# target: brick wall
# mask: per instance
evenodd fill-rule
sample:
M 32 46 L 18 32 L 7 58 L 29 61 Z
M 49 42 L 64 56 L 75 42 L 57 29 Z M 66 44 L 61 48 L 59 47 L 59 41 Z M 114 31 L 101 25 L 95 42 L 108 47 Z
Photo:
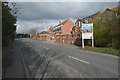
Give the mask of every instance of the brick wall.
M 41 40 L 48 41 L 48 37 L 49 35 L 49 40 L 51 35 L 52 34 L 39 34 L 37 38 L 37 40 Z
M 80 46 L 81 46 L 81 37 L 79 36 L 66 35 L 57 35 L 56 38 L 56 42 L 64 43 L 73 44 Z
M 55 37 L 56 42 L 63 43 L 74 44 L 80 46 L 81 46 L 81 42 L 82 44 L 81 40 L 81 36 L 71 35 L 57 35 L 57 36 L 49 34 L 39 34 L 36 39 L 36 36 L 32 36 L 31 39 L 35 39 L 39 40 L 48 41 L 48 35 L 49 37 L 49 41 L 51 37 Z
M 30 38 L 32 39 L 36 39 L 36 36 L 31 36 Z

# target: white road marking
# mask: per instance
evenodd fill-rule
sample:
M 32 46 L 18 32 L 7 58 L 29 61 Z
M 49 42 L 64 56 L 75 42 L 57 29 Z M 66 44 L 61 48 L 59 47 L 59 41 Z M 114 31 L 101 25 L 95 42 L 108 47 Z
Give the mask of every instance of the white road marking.
M 50 48 L 44 47 L 45 49 L 49 49 Z
M 83 62 L 87 64 L 91 64 L 83 60 L 70 56 L 67 57 L 77 60 L 78 61 L 79 61 Z
M 31 45 L 28 47 L 33 47 Z

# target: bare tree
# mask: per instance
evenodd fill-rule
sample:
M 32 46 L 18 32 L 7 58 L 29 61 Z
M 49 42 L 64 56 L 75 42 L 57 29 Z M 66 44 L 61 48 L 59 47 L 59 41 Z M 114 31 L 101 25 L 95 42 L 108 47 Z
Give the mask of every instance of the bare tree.
M 31 28 L 29 32 L 30 34 L 30 39 L 31 37 L 32 36 L 36 36 L 37 39 L 37 37 L 38 29 L 36 28 Z

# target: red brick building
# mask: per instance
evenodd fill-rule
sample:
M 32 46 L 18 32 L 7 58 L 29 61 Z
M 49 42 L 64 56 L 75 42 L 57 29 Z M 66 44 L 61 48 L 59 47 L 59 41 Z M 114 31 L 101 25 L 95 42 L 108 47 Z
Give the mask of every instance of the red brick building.
M 65 43 L 73 44 L 77 45 L 81 45 L 81 30 L 82 24 L 82 20 L 78 19 L 75 23 L 75 25 L 71 28 L 68 29 L 70 30 L 69 33 L 60 35 L 56 35 L 56 42 Z
M 44 31 L 38 34 L 37 39 L 40 40 L 44 40 L 46 41 L 51 40 L 55 40 L 53 39 L 54 37 L 56 41 L 56 36 L 59 35 L 66 35 L 71 33 L 71 30 L 74 25 L 74 23 L 69 19 L 65 20 L 67 21 L 61 22 L 60 20 L 59 24 L 53 27 L 53 26 L 50 27 L 48 31 Z
M 53 26 L 51 26 L 48 31 L 49 33 L 53 33 Z
M 47 31 L 43 31 L 37 35 L 37 40 L 42 40 L 46 41 L 50 40 L 50 36 L 52 36 L 52 34 Z
M 68 19 L 63 22 L 60 21 L 58 25 L 57 25 L 53 27 L 52 25 L 48 31 L 43 31 L 37 35 L 37 40 L 43 40 L 45 41 L 52 40 L 50 39 L 54 37 L 56 42 L 65 43 L 73 44 L 77 45 L 81 45 L 81 32 L 80 28 L 81 30 L 82 20 L 78 19 L 75 24 L 69 19 Z
M 75 26 L 74 26 L 71 31 L 71 35 L 75 35 L 73 36 L 77 35 L 75 36 L 81 36 L 82 32 L 81 34 L 82 22 L 82 21 L 83 20 L 79 19 L 75 22 Z
M 71 29 L 73 28 L 74 24 L 70 19 L 65 20 L 67 21 L 61 22 L 60 20 L 59 24 L 53 27 L 53 33 L 56 35 L 66 35 L 71 33 Z
M 41 33 L 37 34 L 37 37 L 35 36 L 32 37 L 32 39 L 43 40 L 45 41 L 52 40 L 53 36 L 54 37 L 56 42 L 65 43 L 73 44 L 77 45 L 81 45 L 81 30 L 80 30 L 82 26 L 82 20 L 78 19 L 75 23 L 75 24 L 69 19 L 65 20 L 67 21 L 61 22 L 60 20 L 59 24 L 53 27 L 53 26 L 50 27 L 48 31 L 42 31 Z

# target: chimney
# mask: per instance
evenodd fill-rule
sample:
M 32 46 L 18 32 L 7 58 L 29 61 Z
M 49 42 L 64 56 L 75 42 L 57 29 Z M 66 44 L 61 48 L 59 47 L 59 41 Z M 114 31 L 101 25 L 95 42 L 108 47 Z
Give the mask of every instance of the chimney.
M 77 27 L 77 23 L 75 21 L 75 27 Z
M 61 21 L 58 23 L 61 24 Z
M 53 28 L 52 24 L 51 27 L 52 28 Z
M 54 26 L 49 27 L 52 28 Z

